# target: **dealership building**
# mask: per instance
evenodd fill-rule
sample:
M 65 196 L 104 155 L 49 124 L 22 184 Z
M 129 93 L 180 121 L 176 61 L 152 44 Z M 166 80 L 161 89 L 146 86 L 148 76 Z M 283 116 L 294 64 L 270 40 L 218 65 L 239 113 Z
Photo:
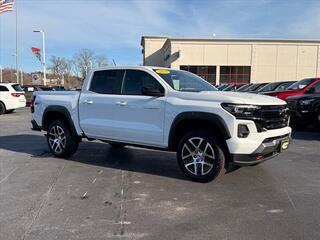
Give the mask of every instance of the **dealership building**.
M 173 38 L 154 36 L 142 36 L 141 42 L 143 57 L 143 65 L 150 66 L 159 66 L 185 70 L 192 72 L 202 77 L 213 84 L 220 84 L 228 82 L 246 82 L 250 83 L 283 81 L 298 80 L 305 78 L 316 77 L 320 75 L 320 40 L 306 40 L 264 39 L 228 39 L 206 38 L 197 39 L 191 38 Z

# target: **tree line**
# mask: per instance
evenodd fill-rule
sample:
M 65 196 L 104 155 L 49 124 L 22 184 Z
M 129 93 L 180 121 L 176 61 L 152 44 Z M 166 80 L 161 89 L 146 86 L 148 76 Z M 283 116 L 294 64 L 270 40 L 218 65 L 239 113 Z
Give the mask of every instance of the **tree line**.
M 108 60 L 106 56 L 99 54 L 95 54 L 92 50 L 86 49 L 82 49 L 77 53 L 70 59 L 53 55 L 49 59 L 47 66 L 48 72 L 47 79 L 56 79 L 58 83 L 64 82 L 66 87 L 81 87 L 82 83 L 89 71 L 93 68 L 107 66 L 108 64 Z M 15 69 L 11 68 L 4 68 L 2 75 L 3 82 L 16 82 L 16 73 Z M 23 79 L 24 85 L 32 84 L 31 73 L 21 72 L 20 75 Z M 44 74 L 40 71 L 38 71 L 39 74 Z

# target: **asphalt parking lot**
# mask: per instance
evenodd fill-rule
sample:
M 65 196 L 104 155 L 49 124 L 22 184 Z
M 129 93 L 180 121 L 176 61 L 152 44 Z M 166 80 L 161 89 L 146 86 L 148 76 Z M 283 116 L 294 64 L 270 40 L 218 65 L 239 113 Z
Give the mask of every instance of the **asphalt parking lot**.
M 0 115 L 0 239 L 10 240 L 23 239 L 27 240 L 76 239 L 208 239 L 320 239 L 320 133 L 313 130 L 303 131 L 295 131 L 290 149 L 281 155 L 258 166 L 239 169 L 214 182 L 203 184 L 191 182 L 180 172 L 174 154 L 128 147 L 120 150 L 114 150 L 106 144 L 98 142 L 82 142 L 77 153 L 70 159 L 56 159 L 49 153 L 43 133 L 30 131 L 30 114 L 28 109 L 21 109 L 13 114 Z

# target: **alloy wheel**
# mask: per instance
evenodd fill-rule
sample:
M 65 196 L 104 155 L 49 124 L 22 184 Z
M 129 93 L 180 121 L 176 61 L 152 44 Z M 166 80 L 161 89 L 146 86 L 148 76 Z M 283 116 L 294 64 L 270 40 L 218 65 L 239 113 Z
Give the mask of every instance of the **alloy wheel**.
M 50 147 L 52 150 L 58 154 L 62 153 L 66 146 L 66 138 L 64 130 L 59 126 L 57 125 L 53 125 L 48 134 L 49 139 L 48 137 Z
M 214 166 L 215 157 L 215 153 L 211 144 L 204 139 L 200 137 L 192 137 L 185 142 L 182 148 L 182 152 L 181 156 L 185 167 L 190 173 L 196 176 L 203 176 L 207 174 L 211 171 Z

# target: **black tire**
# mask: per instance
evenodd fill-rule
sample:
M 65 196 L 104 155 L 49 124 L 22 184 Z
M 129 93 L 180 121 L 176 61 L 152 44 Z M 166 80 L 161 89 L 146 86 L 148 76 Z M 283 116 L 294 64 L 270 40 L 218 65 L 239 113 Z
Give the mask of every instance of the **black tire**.
M 0 115 L 6 113 L 6 108 L 4 104 L 5 103 L 0 102 Z
M 127 145 L 120 143 L 109 143 L 109 144 L 112 148 L 116 148 L 117 149 L 125 147 Z
M 6 113 L 10 113 L 9 114 L 14 112 L 15 110 L 16 109 L 12 109 L 10 110 L 6 110 Z
M 213 136 L 204 130 L 195 130 L 188 133 L 180 140 L 177 152 L 177 160 L 180 167 L 184 174 L 192 180 L 198 182 L 207 182 L 211 181 L 219 176 L 224 175 L 225 171 L 225 155 L 219 142 L 219 139 Z
M 72 155 L 77 151 L 80 140 L 80 138 L 72 133 L 67 125 L 61 120 L 54 120 L 49 126 L 47 132 L 47 140 L 48 146 L 51 152 L 57 157 L 68 157 Z M 59 143 L 59 147 L 57 146 Z M 56 141 L 56 143 L 53 142 Z

